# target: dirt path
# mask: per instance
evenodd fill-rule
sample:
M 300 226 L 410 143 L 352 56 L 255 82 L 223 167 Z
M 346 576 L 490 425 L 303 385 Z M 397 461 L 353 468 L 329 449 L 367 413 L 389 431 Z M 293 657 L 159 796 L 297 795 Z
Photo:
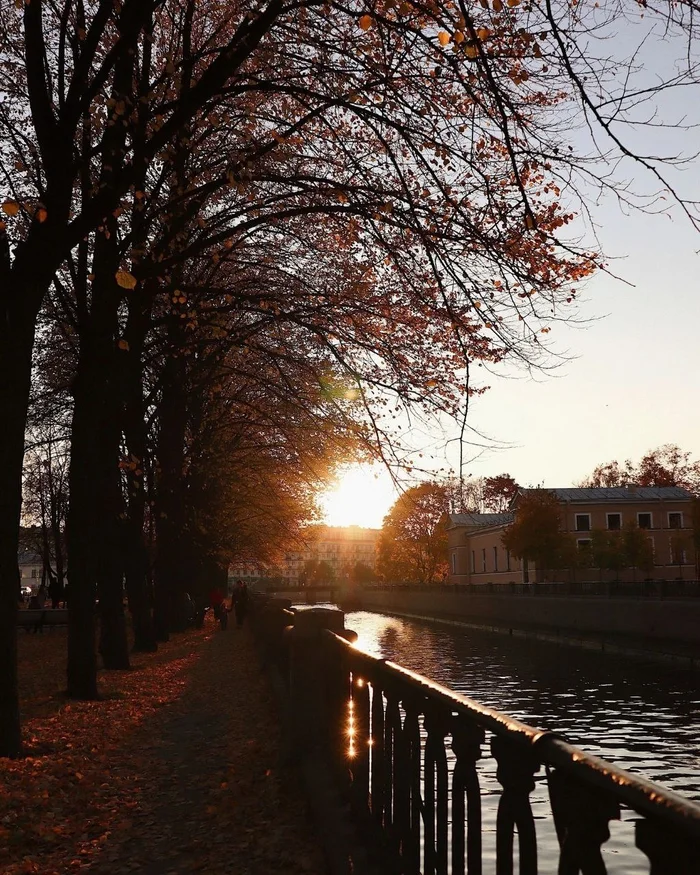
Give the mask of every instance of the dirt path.
M 277 872 L 319 875 L 325 871 L 322 855 L 308 823 L 301 791 L 293 784 L 293 776 L 280 769 L 278 721 L 264 676 L 260 672 L 248 630 L 229 627 L 228 631 L 215 633 L 203 646 L 199 657 L 190 670 L 186 687 L 178 701 L 163 709 L 140 727 L 136 762 L 127 755 L 114 778 L 134 782 L 134 805 L 117 824 L 98 856 L 76 868 L 100 875 L 135 872 L 151 875 L 200 872 L 242 875 L 260 875 Z

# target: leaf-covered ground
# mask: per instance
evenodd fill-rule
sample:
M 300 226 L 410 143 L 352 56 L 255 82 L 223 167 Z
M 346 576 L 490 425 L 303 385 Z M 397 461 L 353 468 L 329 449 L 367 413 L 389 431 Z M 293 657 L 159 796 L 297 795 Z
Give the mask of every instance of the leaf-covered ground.
M 101 875 L 138 872 L 153 875 L 199 872 L 245 875 L 274 872 L 323 873 L 323 858 L 305 816 L 305 804 L 290 775 L 279 767 L 279 724 L 247 630 L 232 628 L 225 632 L 211 627 L 177 636 L 153 655 L 136 655 L 132 672 L 101 672 L 102 702 L 69 702 L 63 698 L 66 634 L 20 635 L 20 676 L 22 681 L 24 729 L 30 756 L 18 761 L 0 760 L 0 873 L 63 873 L 89 871 Z

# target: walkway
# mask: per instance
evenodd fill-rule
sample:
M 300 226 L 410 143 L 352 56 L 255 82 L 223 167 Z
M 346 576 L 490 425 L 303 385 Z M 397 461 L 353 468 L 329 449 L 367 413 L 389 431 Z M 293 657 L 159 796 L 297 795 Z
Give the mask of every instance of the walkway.
M 305 805 L 291 775 L 281 766 L 278 720 L 247 629 L 240 630 L 231 625 L 226 633 L 218 631 L 205 643 L 190 673 L 189 684 L 178 701 L 144 724 L 139 771 L 140 804 L 126 816 L 94 862 L 78 869 L 101 875 L 138 872 L 144 875 L 170 875 L 198 872 L 238 875 L 265 875 L 277 871 L 297 875 L 321 875 L 326 868 L 305 813 Z M 126 761 L 123 768 L 128 770 L 134 766 Z

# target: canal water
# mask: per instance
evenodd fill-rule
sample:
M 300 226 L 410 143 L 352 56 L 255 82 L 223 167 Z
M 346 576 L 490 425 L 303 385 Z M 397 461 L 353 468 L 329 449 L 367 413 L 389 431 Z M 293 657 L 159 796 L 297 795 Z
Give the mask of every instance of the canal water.
M 356 646 L 376 656 L 391 660 L 532 725 L 561 733 L 572 743 L 623 768 L 649 778 L 692 799 L 700 800 L 700 697 L 698 673 L 658 663 L 452 625 L 367 612 L 349 612 L 345 624 L 360 635 Z M 611 837 L 603 852 L 610 875 L 648 875 L 647 859 L 634 847 L 633 813 L 624 812 L 621 823 L 611 823 Z M 500 789 L 495 777 L 495 764 L 485 747 L 480 772 L 484 825 L 485 873 L 495 872 L 495 818 Z M 555 875 L 557 855 L 545 776 L 540 774 L 532 798 L 537 825 L 541 875 Z

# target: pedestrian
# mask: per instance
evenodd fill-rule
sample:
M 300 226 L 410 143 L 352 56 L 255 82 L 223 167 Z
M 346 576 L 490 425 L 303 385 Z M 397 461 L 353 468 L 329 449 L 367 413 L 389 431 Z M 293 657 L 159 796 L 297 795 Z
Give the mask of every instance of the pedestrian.
M 47 596 L 47 589 L 45 583 L 42 582 L 37 592 L 36 597 L 36 608 L 43 610 L 45 607 Z
M 211 608 L 215 619 L 220 622 L 222 630 L 225 630 L 227 626 L 227 619 L 228 619 L 226 607 L 224 603 L 224 596 L 220 589 L 214 587 L 209 594 L 209 605 Z
M 248 604 L 248 591 L 247 586 L 243 581 L 239 579 L 234 588 L 232 596 L 232 601 L 238 627 L 242 626 L 247 612 Z
M 48 595 L 51 600 L 53 610 L 59 608 L 64 598 L 63 587 L 57 576 L 51 579 L 48 588 Z

